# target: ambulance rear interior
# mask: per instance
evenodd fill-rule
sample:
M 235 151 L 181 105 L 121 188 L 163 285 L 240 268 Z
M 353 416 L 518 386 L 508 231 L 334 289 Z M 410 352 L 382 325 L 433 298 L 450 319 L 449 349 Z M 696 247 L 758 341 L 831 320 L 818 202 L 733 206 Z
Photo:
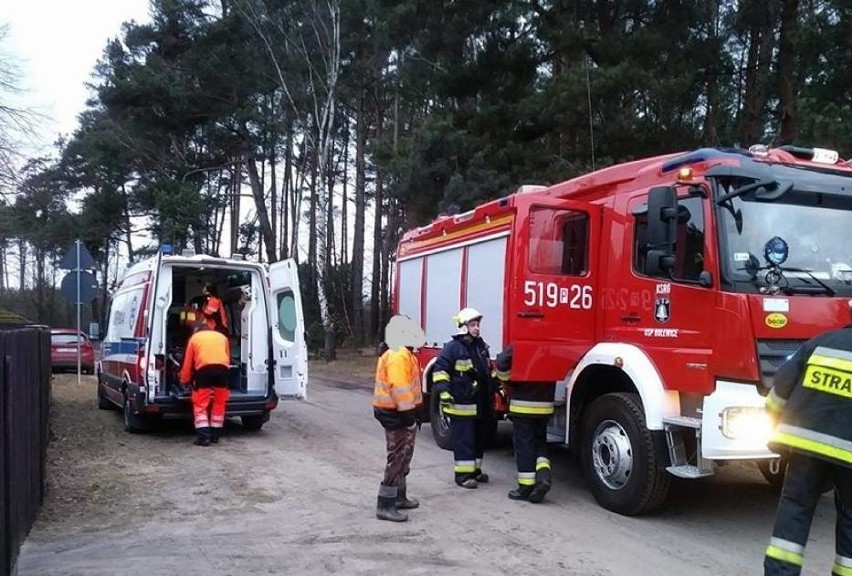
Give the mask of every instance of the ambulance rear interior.
M 190 391 L 179 382 L 179 372 L 187 342 L 206 299 L 201 290 L 206 283 L 213 283 L 222 302 L 227 319 L 231 353 L 229 386 L 233 400 L 243 396 L 266 397 L 269 385 L 267 362 L 269 351 L 267 336 L 267 304 L 265 300 L 264 280 L 259 269 L 252 267 L 211 267 L 164 263 L 157 280 L 158 296 L 154 303 L 154 320 L 151 333 L 151 348 L 155 353 L 156 364 L 165 368 L 149 374 L 149 395 L 184 397 Z M 156 351 L 165 351 L 160 356 Z

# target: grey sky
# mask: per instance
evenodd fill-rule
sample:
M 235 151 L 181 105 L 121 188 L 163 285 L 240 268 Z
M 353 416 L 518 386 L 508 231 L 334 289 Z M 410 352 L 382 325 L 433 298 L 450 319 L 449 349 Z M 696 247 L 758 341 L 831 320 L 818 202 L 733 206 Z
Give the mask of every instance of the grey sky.
M 33 109 L 46 116 L 35 143 L 45 147 L 50 146 L 60 134 L 69 134 L 77 125 L 76 117 L 84 108 L 89 93 L 85 85 L 107 42 L 120 34 L 122 22 L 130 20 L 146 21 L 148 17 L 148 0 L 2 0 L 0 4 L 0 25 L 8 25 L 8 34 L 3 49 L 20 63 L 22 96 L 18 104 Z

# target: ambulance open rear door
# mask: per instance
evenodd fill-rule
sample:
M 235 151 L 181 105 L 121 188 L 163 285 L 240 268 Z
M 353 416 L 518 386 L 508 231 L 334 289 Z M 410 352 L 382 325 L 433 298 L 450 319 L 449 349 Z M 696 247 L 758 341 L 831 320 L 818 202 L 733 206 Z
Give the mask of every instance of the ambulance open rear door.
M 283 399 L 305 399 L 308 375 L 307 352 L 305 337 L 305 329 L 297 266 L 294 260 L 289 259 L 269 265 L 270 298 L 268 299 L 270 311 L 270 335 L 272 358 L 270 369 L 273 373 L 274 388 L 278 396 Z

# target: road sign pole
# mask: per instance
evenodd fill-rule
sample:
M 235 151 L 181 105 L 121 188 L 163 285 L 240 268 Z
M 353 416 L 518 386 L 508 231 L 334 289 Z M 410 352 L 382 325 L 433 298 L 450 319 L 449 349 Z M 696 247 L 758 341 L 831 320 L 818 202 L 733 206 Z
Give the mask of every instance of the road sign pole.
M 81 284 L 80 269 L 81 265 L 80 254 L 80 241 L 79 238 L 76 242 L 76 271 L 77 279 L 76 301 L 77 337 L 77 384 L 80 385 L 81 381 L 81 340 L 80 336 L 81 326 Z

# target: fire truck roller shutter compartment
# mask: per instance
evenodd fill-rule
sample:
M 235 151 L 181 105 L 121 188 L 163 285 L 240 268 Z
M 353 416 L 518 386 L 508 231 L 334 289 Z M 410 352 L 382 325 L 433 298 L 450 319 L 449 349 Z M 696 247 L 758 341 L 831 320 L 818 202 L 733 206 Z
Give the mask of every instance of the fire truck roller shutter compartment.
M 505 267 L 507 236 L 504 236 L 488 240 L 468 246 L 465 291 L 466 301 L 463 305 L 475 308 L 483 314 L 482 337 L 490 348 L 491 357 L 494 358 L 506 345 L 503 327 L 505 283 Z
M 426 335 L 427 346 L 431 345 L 439 348 L 448 341 L 453 333 L 452 317 L 458 312 L 460 305 L 462 270 L 462 247 L 448 250 L 426 256 L 426 313 L 424 331 Z

